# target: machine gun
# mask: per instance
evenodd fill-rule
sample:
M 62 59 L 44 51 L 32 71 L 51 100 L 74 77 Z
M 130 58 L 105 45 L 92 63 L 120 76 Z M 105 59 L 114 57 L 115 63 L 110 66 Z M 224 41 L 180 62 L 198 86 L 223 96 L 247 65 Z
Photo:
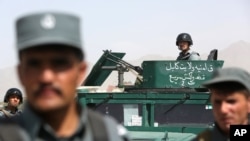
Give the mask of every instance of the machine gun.
M 123 87 L 124 85 L 123 80 L 124 82 L 124 72 L 128 72 L 129 71 L 134 72 L 134 71 L 138 74 L 134 74 L 137 76 L 137 80 L 140 82 L 142 82 L 142 75 L 143 71 L 141 67 L 137 66 L 133 66 L 133 65 L 125 61 L 111 53 L 111 51 L 105 50 L 104 52 L 107 54 L 106 59 L 112 62 L 116 63 L 116 66 L 102 66 L 102 69 L 106 69 L 119 71 L 118 72 L 118 87 Z M 109 56 L 111 56 L 116 59 L 114 59 L 110 58 Z
M 106 78 L 113 70 L 118 72 L 118 87 L 124 87 L 124 72 L 128 72 L 130 71 L 136 75 L 137 77 L 137 84 L 138 82 L 141 83 L 142 81 L 142 77 L 143 69 L 139 66 L 135 66 L 123 60 L 122 59 L 125 54 L 126 53 L 116 53 L 112 52 L 109 50 L 103 50 L 104 53 L 93 68 L 92 72 L 90 73 L 85 82 L 85 86 L 93 86 L 93 82 L 99 84 L 99 83 L 104 81 Z

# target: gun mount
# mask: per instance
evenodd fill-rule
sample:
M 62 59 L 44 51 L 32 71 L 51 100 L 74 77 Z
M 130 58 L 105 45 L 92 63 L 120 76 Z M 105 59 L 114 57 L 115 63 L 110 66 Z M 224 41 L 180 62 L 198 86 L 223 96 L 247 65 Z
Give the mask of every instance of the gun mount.
M 143 61 L 141 67 L 132 65 L 123 60 L 125 53 L 116 53 L 109 51 L 104 51 L 104 53 L 95 65 L 85 81 L 85 86 L 100 86 L 113 70 L 118 72 L 118 87 L 122 88 L 123 91 L 103 92 L 89 92 L 81 86 L 78 90 L 78 96 L 77 98 L 80 103 L 94 108 L 104 114 L 110 115 L 114 117 L 128 129 L 131 135 L 133 140 L 157 140 L 161 141 L 172 140 L 189 140 L 204 129 L 213 127 L 213 117 L 211 111 L 212 107 L 209 100 L 210 98 L 210 92 L 201 85 L 201 83 L 209 79 L 214 70 L 223 66 L 224 61 L 218 60 L 181 61 L 170 60 L 162 61 L 157 60 Z M 135 71 L 140 81 L 131 86 L 124 85 L 123 80 L 123 73 L 128 72 L 129 71 Z
M 95 65 L 92 70 L 88 77 L 86 79 L 84 83 L 85 86 L 90 86 L 101 85 L 111 72 L 112 71 L 117 71 L 118 73 L 118 87 L 122 87 L 125 85 L 123 84 L 124 78 L 124 72 L 133 71 L 134 71 L 139 75 L 137 76 L 141 76 L 143 71 L 141 67 L 137 66 L 134 66 L 127 62 L 123 60 L 122 59 L 125 54 L 126 53 L 114 53 L 108 50 L 105 50 L 104 53 Z

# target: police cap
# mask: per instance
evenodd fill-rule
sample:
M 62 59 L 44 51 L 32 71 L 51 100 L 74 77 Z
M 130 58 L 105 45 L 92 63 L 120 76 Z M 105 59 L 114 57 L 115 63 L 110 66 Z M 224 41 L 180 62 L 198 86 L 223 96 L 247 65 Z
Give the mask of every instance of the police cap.
M 70 14 L 54 12 L 44 12 L 42 13 L 37 13 L 24 16 L 20 17 L 16 22 L 16 27 L 17 49 L 18 51 L 22 51 L 22 50 L 39 46 L 50 45 L 68 46 L 79 50 L 83 56 L 83 51 L 81 42 L 80 25 L 80 20 L 77 16 Z
M 229 82 L 233 82 L 241 84 L 243 86 L 250 92 L 250 74 L 246 71 L 240 68 L 234 67 L 229 67 L 227 68 L 221 68 L 214 71 L 212 75 L 212 79 L 207 81 L 203 83 L 203 87 L 204 86 L 208 88 L 214 85 L 221 83 Z

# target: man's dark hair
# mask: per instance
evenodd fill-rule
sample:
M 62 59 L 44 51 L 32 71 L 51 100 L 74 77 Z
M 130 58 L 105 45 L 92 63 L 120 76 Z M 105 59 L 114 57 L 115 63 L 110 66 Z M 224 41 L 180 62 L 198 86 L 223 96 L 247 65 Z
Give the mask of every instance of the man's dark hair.
M 227 92 L 233 92 L 240 91 L 245 94 L 246 97 L 249 97 L 250 95 L 250 93 L 247 89 L 246 87 L 241 84 L 236 82 L 222 82 L 224 83 L 219 83 L 210 85 L 208 88 L 209 89 L 216 89 L 221 90 Z
M 72 51 L 78 59 L 79 61 L 83 61 L 85 56 L 84 57 L 84 53 L 80 50 L 74 47 L 67 45 L 50 44 L 49 44 L 45 45 L 37 46 L 32 47 L 19 51 L 18 56 L 20 61 L 21 59 L 21 55 L 24 51 L 32 49 L 38 49 L 36 48 L 44 49 L 46 48 L 54 50 L 61 50 L 63 48 L 65 49 L 66 48 L 70 50 L 72 50 Z

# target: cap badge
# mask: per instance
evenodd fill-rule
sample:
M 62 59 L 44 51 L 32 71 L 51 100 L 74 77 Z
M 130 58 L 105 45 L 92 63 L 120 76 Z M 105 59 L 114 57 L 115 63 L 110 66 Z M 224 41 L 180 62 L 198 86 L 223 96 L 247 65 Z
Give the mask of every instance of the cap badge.
M 53 29 L 54 28 L 56 24 L 56 20 L 54 16 L 50 14 L 46 14 L 48 15 L 44 15 L 41 20 L 40 22 L 42 27 L 45 29 Z

